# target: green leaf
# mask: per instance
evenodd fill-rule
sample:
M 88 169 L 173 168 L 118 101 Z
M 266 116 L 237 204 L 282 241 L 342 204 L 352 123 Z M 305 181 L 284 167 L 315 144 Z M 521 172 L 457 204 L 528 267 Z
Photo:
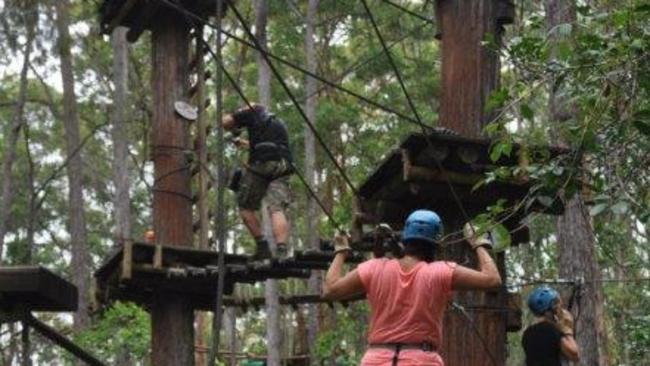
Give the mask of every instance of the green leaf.
M 554 33 L 559 36 L 562 37 L 566 37 L 570 35 L 571 35 L 572 29 L 572 24 L 568 23 L 564 23 L 558 25 L 552 29 L 549 33 L 553 34 Z
M 493 250 L 496 252 L 501 252 L 507 249 L 511 246 L 511 237 L 510 233 L 506 227 L 502 224 L 498 224 L 491 230 L 491 234 L 493 243 Z
M 553 203 L 554 199 L 552 197 L 546 196 L 538 196 L 537 199 L 540 203 L 546 207 L 550 207 Z
M 650 4 L 644 4 L 637 6 L 634 10 L 637 12 L 650 12 Z
M 649 136 L 650 136 L 650 123 L 645 121 L 639 120 L 635 120 L 634 122 L 633 120 L 633 124 L 637 129 L 638 131 L 644 135 Z
M 512 151 L 512 143 L 509 141 L 501 141 L 493 145 L 492 149 L 490 153 L 490 159 L 494 162 L 496 162 L 500 157 L 504 155 L 509 157 Z
M 534 117 L 534 111 L 526 104 L 522 104 L 520 107 L 520 112 L 523 118 L 527 120 L 532 121 Z
M 628 210 L 629 206 L 627 202 L 625 201 L 619 201 L 614 205 L 610 208 L 613 213 L 621 215 L 625 214 Z
M 510 97 L 508 89 L 504 88 L 500 88 L 491 93 L 486 104 L 485 108 L 486 112 L 490 112 L 497 108 L 501 107 Z
M 590 210 L 590 216 L 596 216 L 605 210 L 608 206 L 608 204 L 606 203 L 600 203 L 598 204 L 593 206 Z

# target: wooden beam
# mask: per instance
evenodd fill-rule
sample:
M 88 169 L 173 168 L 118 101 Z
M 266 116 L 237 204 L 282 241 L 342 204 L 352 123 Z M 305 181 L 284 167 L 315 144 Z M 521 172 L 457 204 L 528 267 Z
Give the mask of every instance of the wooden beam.
M 83 349 L 53 328 L 35 318 L 30 313 L 25 320 L 27 324 L 42 335 L 63 348 L 90 366 L 106 366 L 106 365 L 87 351 Z
M 123 245 L 122 257 L 122 261 L 121 270 L 122 268 L 120 279 L 123 280 L 127 280 L 131 278 L 132 273 L 133 251 L 133 242 L 130 240 L 126 240 Z

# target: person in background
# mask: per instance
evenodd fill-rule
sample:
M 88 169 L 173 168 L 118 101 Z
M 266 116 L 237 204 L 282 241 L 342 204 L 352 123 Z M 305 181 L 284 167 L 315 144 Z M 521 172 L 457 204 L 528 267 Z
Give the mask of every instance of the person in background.
M 465 238 L 478 256 L 478 270 L 471 269 L 452 262 L 434 261 L 435 255 L 443 230 L 442 220 L 434 211 L 418 210 L 410 214 L 406 221 L 401 237 L 405 253 L 400 259 L 376 258 L 362 263 L 354 270 L 343 275 L 343 265 L 350 250 L 347 237 L 339 235 L 335 239 L 335 256 L 326 275 L 323 297 L 333 300 L 340 300 L 364 293 L 370 305 L 371 315 L 368 338 L 369 347 L 361 361 L 361 365 L 403 365 L 428 365 L 443 366 L 444 362 L 438 352 L 442 342 L 443 316 L 455 289 L 490 289 L 501 285 L 501 278 L 496 265 L 490 255 L 491 242 L 486 235 L 476 235 L 469 223 L 464 228 Z
M 227 130 L 238 131 L 246 128 L 248 139 L 237 138 L 235 142 L 238 147 L 248 149 L 249 153 L 247 166 L 241 178 L 237 192 L 237 201 L 241 217 L 245 225 L 255 240 L 256 248 L 253 258 L 257 260 L 266 260 L 272 257 L 268 241 L 264 237 L 260 221 L 256 213 L 261 207 L 262 199 L 266 198 L 271 219 L 273 235 L 276 243 L 276 253 L 279 258 L 285 258 L 288 252 L 287 243 L 289 232 L 289 225 L 286 214 L 290 201 L 289 176 L 293 171 L 292 154 L 289 145 L 288 131 L 284 122 L 268 111 L 266 107 L 258 104 L 254 104 L 239 109 L 233 113 L 227 114 L 222 118 L 222 127 Z
M 528 299 L 528 307 L 536 317 L 536 322 L 525 329 L 521 342 L 525 352 L 527 366 L 561 366 L 561 358 L 576 362 L 579 360 L 579 348 L 574 338 L 574 322 L 571 313 L 562 307 L 562 301 L 557 291 L 547 286 L 541 286 L 534 289 Z

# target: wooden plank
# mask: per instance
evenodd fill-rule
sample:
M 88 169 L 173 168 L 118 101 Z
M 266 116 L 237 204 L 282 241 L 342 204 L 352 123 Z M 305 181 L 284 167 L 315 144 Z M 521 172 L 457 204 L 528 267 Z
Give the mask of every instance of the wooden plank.
M 133 252 L 133 242 L 130 240 L 126 240 L 123 245 L 122 260 L 120 280 L 127 280 L 131 278 L 132 274 Z
M 28 325 L 53 342 L 65 349 L 90 366 L 106 366 L 104 363 L 88 352 L 80 347 L 63 335 L 54 329 L 30 315 L 25 319 Z
M 163 260 L 163 250 L 162 245 L 155 245 L 155 250 L 153 258 L 153 268 L 159 269 L 162 268 Z
M 29 311 L 76 311 L 78 298 L 77 288 L 69 282 L 43 267 L 37 266 L 14 266 L 10 267 L 0 267 L 0 298 L 5 309 L 23 309 Z

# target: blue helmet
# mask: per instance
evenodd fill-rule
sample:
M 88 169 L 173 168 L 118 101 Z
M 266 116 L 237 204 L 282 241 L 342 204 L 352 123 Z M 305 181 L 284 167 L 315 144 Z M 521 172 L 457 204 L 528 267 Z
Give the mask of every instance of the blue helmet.
M 550 287 L 546 286 L 541 286 L 534 289 L 530 295 L 528 299 L 528 305 L 530 309 L 535 315 L 540 316 L 546 312 L 552 309 L 555 303 L 559 298 L 558 292 Z
M 433 243 L 437 242 L 443 234 L 443 228 L 441 218 L 435 212 L 428 210 L 416 210 L 410 214 L 406 221 L 402 235 L 402 242 L 407 243 L 412 240 L 422 240 Z

